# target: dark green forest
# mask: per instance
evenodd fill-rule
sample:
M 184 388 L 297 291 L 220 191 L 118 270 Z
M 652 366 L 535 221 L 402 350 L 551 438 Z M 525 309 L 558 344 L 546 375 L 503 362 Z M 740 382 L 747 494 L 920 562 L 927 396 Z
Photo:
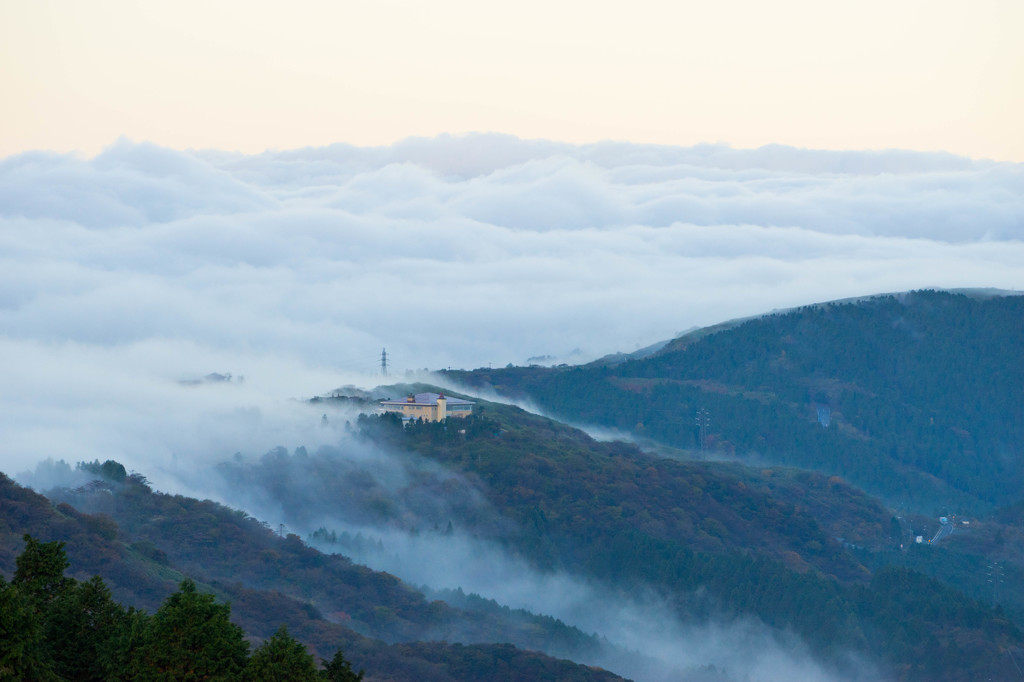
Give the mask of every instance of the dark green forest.
M 112 475 L 78 489 L 53 490 L 50 495 L 106 511 L 85 514 L 66 502 L 53 502 L 0 474 L 0 574 L 11 578 L 2 584 L 0 679 L 305 679 L 301 677 L 250 677 L 245 671 L 282 657 L 306 670 L 314 660 L 325 664 L 318 674 L 336 675 L 344 658 L 368 680 L 401 679 L 446 682 L 481 679 L 533 679 L 531 670 L 551 671 L 550 679 L 612 681 L 620 677 L 510 645 L 488 644 L 518 640 L 535 644 L 545 640 L 544 626 L 558 631 L 581 651 L 595 642 L 559 623 L 533 617 L 506 623 L 499 615 L 452 608 L 441 601 L 431 601 L 394 577 L 309 548 L 296 535 L 281 537 L 249 515 L 212 502 L 153 492 L 140 474 L 127 475 L 117 462 L 108 462 L 103 473 Z M 229 642 L 214 656 L 228 667 L 209 677 L 153 672 L 174 662 L 141 657 L 147 645 L 186 649 L 166 656 L 199 656 L 209 638 Z M 214 621 L 190 643 L 173 644 L 158 627 L 168 610 L 179 612 L 182 602 Z M 479 633 L 473 644 L 455 645 L 438 635 L 466 636 L 469 632 Z M 74 649 L 105 652 L 82 668 Z M 77 631 L 83 639 L 72 648 L 62 642 Z M 32 582 L 28 567 L 46 580 Z M 26 532 L 40 540 L 24 541 Z
M 154 491 L 144 477 L 115 462 L 43 463 L 37 480 L 63 480 L 43 496 L 0 475 L 0 679 L 281 679 L 274 666 L 295 666 L 288 679 L 342 679 L 363 669 L 366 680 L 622 679 L 583 662 L 626 661 L 643 670 L 639 656 L 552 617 L 509 608 L 482 595 L 414 586 L 346 558 L 398 551 L 371 531 L 428 539 L 438 553 L 464 538 L 491 546 L 540 574 L 584 580 L 609 602 L 649 592 L 682 624 L 755 622 L 798 639 L 835 679 L 950 680 L 1019 679 L 1024 661 L 1024 469 L 1020 456 L 1024 438 L 1024 297 L 983 297 L 928 291 L 802 308 L 687 334 L 642 357 L 616 356 L 581 367 L 520 367 L 443 373 L 443 380 L 534 402 L 555 419 L 467 395 L 478 404 L 470 418 L 404 426 L 392 415 L 354 417 L 340 443 L 311 452 L 303 447 L 228 457 L 203 474 L 280 511 L 284 524 L 275 529 L 244 512 L 210 501 Z M 317 420 L 324 410 L 375 412 L 375 401 L 338 395 L 312 401 Z M 738 681 L 742 678 L 711 667 L 686 667 L 652 679 Z M 615 429 L 624 440 L 599 441 L 554 419 Z M 187 641 L 176 640 L 180 619 L 205 629 Z M 381 387 L 381 396 L 436 389 L 420 385 Z
M 364 674 L 355 672 L 340 650 L 321 669 L 302 644 L 289 635 L 284 625 L 252 652 L 241 628 L 230 620 L 230 605 L 217 603 L 212 595 L 198 592 L 194 582 L 186 578 L 154 614 L 118 604 L 99 575 L 83 583 L 64 575 L 69 565 L 62 541 L 40 543 L 26 533 L 24 550 L 16 559 L 16 570 L 10 583 L 0 578 L 0 679 L 35 680 L 274 680 L 359 682 Z
M 909 507 L 927 514 L 979 513 L 1018 501 L 1024 482 L 1024 296 L 986 297 L 920 290 L 907 294 L 812 306 L 681 336 L 650 356 L 571 367 L 515 367 L 444 373 L 446 377 L 473 389 L 490 389 L 512 398 L 527 398 L 560 420 L 616 428 L 627 436 L 684 449 L 694 457 L 729 457 L 751 462 L 782 464 L 838 475 L 895 507 Z M 707 414 L 703 443 L 696 416 L 701 409 Z
M 578 431 L 513 408 L 488 404 L 485 412 L 469 418 L 456 429 L 444 424 L 420 423 L 403 428 L 391 415 L 361 419 L 360 426 L 367 438 L 386 441 L 469 472 L 486 482 L 491 501 L 507 517 L 515 520 L 516 533 L 505 541 L 538 566 L 582 573 L 602 581 L 609 593 L 651 585 L 668 595 L 681 618 L 706 618 L 714 614 L 753 615 L 771 626 L 794 631 L 842 675 L 844 656 L 852 649 L 879 659 L 890 674 L 900 679 L 967 680 L 1011 674 L 1024 639 L 1018 626 L 1007 613 L 912 568 L 890 565 L 867 567 L 855 551 L 836 538 L 804 505 L 795 505 L 772 496 L 770 487 L 731 465 L 661 459 L 624 443 L 597 443 Z M 900 541 L 891 534 L 891 515 L 856 490 L 823 476 L 797 474 L 807 497 L 832 496 L 831 506 L 860 540 L 883 554 Z M 790 473 L 769 471 L 760 474 L 770 480 Z

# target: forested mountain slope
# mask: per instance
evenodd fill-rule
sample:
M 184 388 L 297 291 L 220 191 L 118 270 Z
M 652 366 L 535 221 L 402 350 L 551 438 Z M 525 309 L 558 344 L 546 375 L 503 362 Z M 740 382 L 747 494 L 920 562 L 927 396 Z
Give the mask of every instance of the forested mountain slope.
M 680 337 L 649 357 L 575 367 L 486 369 L 444 373 L 446 378 L 474 389 L 490 389 L 510 398 L 529 399 L 553 416 L 573 422 L 611 427 L 628 435 L 685 449 L 695 456 L 720 456 L 791 465 L 840 476 L 895 505 L 930 513 L 964 511 L 976 513 L 1019 500 L 1024 479 L 1024 296 L 977 296 L 921 290 L 906 294 L 811 306 Z M 707 410 L 703 437 L 696 421 L 699 410 Z
M 236 456 L 201 474 L 206 484 L 222 478 L 224 498 L 243 510 L 274 508 L 293 535 L 274 531 L 251 516 L 215 503 L 153 492 L 142 479 L 94 462 L 99 484 L 48 492 L 56 507 L 18 486 L 4 485 L 1 568 L 7 576 L 22 531 L 68 542 L 74 575 L 103 574 L 119 599 L 153 609 L 186 574 L 234 604 L 236 621 L 257 637 L 269 637 L 283 620 L 294 635 L 323 656 L 340 644 L 353 662 L 383 679 L 470 679 L 543 668 L 587 678 L 607 674 L 494 643 L 504 641 L 602 665 L 600 641 L 558 621 L 508 609 L 459 591 L 428 590 L 430 597 L 389 575 L 313 549 L 400 555 L 407 539 L 436 552 L 404 559 L 428 565 L 448 556 L 484 559 L 477 567 L 487 581 L 502 580 L 501 566 L 587 585 L 593 599 L 615 604 L 653 594 L 650 627 L 692 633 L 710 623 L 752 623 L 782 639 L 794 636 L 835 679 L 961 680 L 1013 678 L 1024 642 L 1019 626 L 1024 596 L 1009 589 L 997 600 L 975 574 L 995 560 L 1007 579 L 1021 574 L 1019 487 L 1021 360 L 1008 349 L 1020 345 L 1020 298 L 981 299 L 924 292 L 802 309 L 678 339 L 649 357 L 573 368 L 516 368 L 449 375 L 544 404 L 547 410 L 630 432 L 644 445 L 596 441 L 577 429 L 520 409 L 475 398 L 478 410 L 465 420 L 403 426 L 392 416 L 362 416 L 345 430 L 336 446 Z M 915 511 L 973 511 L 972 524 L 934 546 L 912 545 L 913 534 L 929 534 L 938 520 L 913 515 Z M 687 667 L 642 679 L 761 679 Z M 953 409 L 958 402 L 992 404 L 979 428 Z M 693 422 L 698 408 L 711 414 L 703 434 Z M 332 404 L 322 400 L 315 405 L 317 420 Z M 861 488 L 886 494 L 887 505 Z
M 865 679 L 862 662 L 873 661 L 879 676 L 899 679 L 964 680 L 1007 673 L 1024 640 L 1018 628 L 1001 612 L 911 569 L 869 565 L 861 554 L 895 545 L 889 513 L 861 492 L 835 479 L 775 467 L 755 470 L 733 464 L 681 461 L 645 453 L 630 444 L 596 442 L 580 431 L 512 407 L 478 401 L 484 412 L 453 424 L 416 424 L 405 429 L 391 417 L 362 417 L 344 447 L 356 448 L 366 468 L 351 467 L 352 457 L 337 449 L 276 451 L 255 459 L 233 459 L 219 469 L 234 486 L 293 509 L 296 529 L 319 518 L 346 519 L 415 536 L 434 524 L 438 552 L 444 552 L 448 534 L 495 542 L 534 568 L 586 579 L 610 602 L 634 594 L 655 593 L 681 623 L 755 619 L 778 630 L 797 633 L 840 679 Z M 394 578 L 313 550 L 294 535 L 281 537 L 250 516 L 214 503 L 152 492 L 139 476 L 127 477 L 121 474 L 78 490 L 60 489 L 49 492 L 57 506 L 4 478 L 2 505 L 4 540 L 0 566 L 7 575 L 21 532 L 67 541 L 73 576 L 104 575 L 119 599 L 151 608 L 187 573 L 232 603 L 236 621 L 255 636 L 267 637 L 284 621 L 292 634 L 323 656 L 341 644 L 348 658 L 380 679 L 471 679 L 497 671 L 565 668 L 558 676 L 606 675 L 517 649 L 481 643 L 511 641 L 593 655 L 594 639 L 557 622 L 457 599 L 458 607 L 427 599 Z M 374 468 L 387 451 L 406 464 L 400 486 L 388 487 Z M 433 638 L 482 642 L 473 646 L 438 643 L 387 644 L 368 635 L 394 641 Z M 671 679 L 701 679 L 705 671 L 689 669 Z M 305 482 L 307 498 L 294 494 Z
M 806 509 L 782 502 L 770 493 L 772 470 L 755 475 L 714 463 L 681 462 L 648 455 L 627 444 L 594 442 L 575 429 L 507 407 L 487 406 L 486 416 L 473 416 L 454 430 L 443 424 L 419 424 L 404 428 L 388 415 L 361 420 L 362 431 L 377 442 L 383 440 L 467 472 L 485 482 L 485 493 L 502 515 L 516 522 L 504 541 L 535 564 L 576 572 L 601 581 L 609 594 L 652 587 L 666 596 L 680 618 L 700 618 L 722 613 L 753 615 L 774 627 L 795 631 L 823 658 L 842 671 L 844 656 L 853 650 L 881 662 L 884 673 L 903 679 L 964 680 L 1013 669 L 1012 654 L 1022 643 L 1020 630 L 1001 613 L 916 571 L 883 566 L 872 574 L 855 560 L 853 551 L 828 534 Z M 873 542 L 883 542 L 890 516 L 844 484 L 813 476 L 804 482 L 815 498 L 818 490 L 830 491 L 839 507 L 848 505 L 847 523 L 859 516 Z
M 249 515 L 210 502 L 152 492 L 140 477 L 126 477 L 119 464 L 107 469 L 121 472 L 120 481 L 100 477 L 85 490 L 52 490 L 51 495 L 100 512 L 88 515 L 63 501 L 54 506 L 50 501 L 0 474 L 0 576 L 14 576 L 15 558 L 25 546 L 21 536 L 27 532 L 42 542 L 63 541 L 70 564 L 67 575 L 84 582 L 99 574 L 119 602 L 154 612 L 186 576 L 193 576 L 202 588 L 231 603 L 233 620 L 257 640 L 271 637 L 281 624 L 319 656 L 327 659 L 341 646 L 349 660 L 366 671 L 366 680 L 434 680 L 441 682 L 490 678 L 533 680 L 538 671 L 553 679 L 612 681 L 619 678 L 609 673 L 502 644 L 459 645 L 436 641 L 398 645 L 383 641 L 434 639 L 441 630 L 457 638 L 472 632 L 472 642 L 532 641 L 535 645 L 560 636 L 565 646 L 592 647 L 596 644 L 582 633 L 545 618 L 521 618 L 514 623 L 489 614 L 454 609 L 439 601 L 429 602 L 422 595 L 390 576 L 355 565 L 341 556 L 320 554 L 293 536 L 279 537 Z

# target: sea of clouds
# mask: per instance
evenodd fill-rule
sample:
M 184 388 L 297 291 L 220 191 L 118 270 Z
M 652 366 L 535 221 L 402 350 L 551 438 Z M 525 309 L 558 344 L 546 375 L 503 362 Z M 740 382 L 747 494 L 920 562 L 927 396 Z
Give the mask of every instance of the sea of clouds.
M 274 448 L 338 446 L 355 412 L 308 405 L 303 399 L 349 384 L 370 388 L 380 382 L 380 350 L 388 350 L 392 378 L 419 377 L 418 370 L 523 363 L 533 356 L 577 362 L 662 341 L 693 327 L 820 301 L 929 287 L 1024 290 L 1024 166 L 912 151 L 828 152 L 773 146 L 747 151 L 716 144 L 685 148 L 611 142 L 580 146 L 490 134 L 407 140 L 385 148 L 341 145 L 249 155 L 213 150 L 183 152 L 122 139 L 93 159 L 40 151 L 0 159 L 0 471 L 17 475 L 48 458 L 70 462 L 116 459 L 166 491 L 213 497 L 283 521 L 280 516 L 209 473 L 219 461 L 258 456 Z M 476 590 L 515 606 L 551 611 L 585 627 L 651 611 L 633 604 L 615 604 L 616 616 L 577 609 L 594 601 L 588 587 L 552 589 L 570 597 L 554 606 L 542 581 L 563 579 L 511 569 L 538 581 L 520 589 L 510 580 L 474 582 L 470 560 L 435 577 L 413 570 L 430 544 L 395 536 L 387 568 L 408 579 Z M 728 660 L 740 626 L 680 634 L 659 637 L 632 625 L 614 633 L 613 640 L 679 666 Z M 742 672 L 752 679 L 773 677 L 762 670 L 800 669 L 799 679 L 827 679 L 812 663 L 773 644 Z M 483 551 L 472 542 L 462 557 Z M 710 641 L 727 643 L 719 656 Z
M 925 287 L 1024 289 L 1024 165 L 973 160 L 942 153 L 801 150 L 777 145 L 748 151 L 721 145 L 674 147 L 609 142 L 580 146 L 483 134 L 406 140 L 388 147 L 362 148 L 342 144 L 252 155 L 211 150 L 183 152 L 121 139 L 93 159 L 41 151 L 0 159 L 0 426 L 5 471 L 48 457 L 75 460 L 112 457 L 144 469 L 152 457 L 220 457 L 225 451 L 322 444 L 295 421 L 292 401 L 349 383 L 377 384 L 381 349 L 387 347 L 393 376 L 425 368 L 498 366 L 540 356 L 576 362 L 661 341 L 696 326 L 824 300 Z M 211 372 L 233 375 L 230 382 L 189 384 Z

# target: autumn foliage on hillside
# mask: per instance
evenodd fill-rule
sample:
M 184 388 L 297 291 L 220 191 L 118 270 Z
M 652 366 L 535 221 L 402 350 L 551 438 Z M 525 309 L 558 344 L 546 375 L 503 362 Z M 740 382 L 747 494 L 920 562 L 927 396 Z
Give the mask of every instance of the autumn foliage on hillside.
M 1019 629 L 1002 613 L 916 572 L 869 571 L 803 507 L 781 500 L 776 484 L 790 497 L 797 493 L 793 483 L 764 483 L 770 472 L 756 476 L 733 466 L 657 458 L 624 443 L 597 443 L 577 430 L 505 406 L 450 424 L 418 422 L 404 427 L 388 415 L 361 418 L 360 427 L 367 438 L 384 441 L 463 470 L 485 483 L 486 494 L 505 517 L 516 520 L 516 533 L 504 540 L 539 567 L 557 568 L 597 578 L 612 592 L 646 585 L 666 594 L 682 618 L 751 614 L 773 626 L 798 632 L 819 654 L 839 664 L 848 651 L 860 651 L 884 661 L 899 679 L 966 680 L 1012 670 L 1012 651 L 1019 651 L 1024 640 Z M 847 499 L 852 518 L 862 517 L 881 537 L 887 535 L 888 514 L 841 481 L 803 473 L 807 496 L 822 494 Z M 914 588 L 912 597 L 893 588 L 893 575 Z

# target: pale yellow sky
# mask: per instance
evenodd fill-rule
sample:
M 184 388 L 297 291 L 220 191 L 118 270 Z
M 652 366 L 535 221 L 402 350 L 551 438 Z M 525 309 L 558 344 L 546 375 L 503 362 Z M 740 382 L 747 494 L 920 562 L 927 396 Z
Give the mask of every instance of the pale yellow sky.
M 731 0 L 693 2 L 642 0 L 627 2 L 527 0 L 501 4 L 459 0 L 346 2 L 333 0 L 132 2 L 127 0 L 0 0 L 0 157 L 36 148 L 94 154 L 121 136 L 176 148 L 218 148 L 251 152 L 344 142 L 360 145 L 386 144 L 413 135 L 491 131 L 579 143 L 610 139 L 669 144 L 724 142 L 743 148 L 775 143 L 814 148 L 943 150 L 972 157 L 1024 162 L 1024 1 L 1015 0 L 862 0 L 858 2 Z

